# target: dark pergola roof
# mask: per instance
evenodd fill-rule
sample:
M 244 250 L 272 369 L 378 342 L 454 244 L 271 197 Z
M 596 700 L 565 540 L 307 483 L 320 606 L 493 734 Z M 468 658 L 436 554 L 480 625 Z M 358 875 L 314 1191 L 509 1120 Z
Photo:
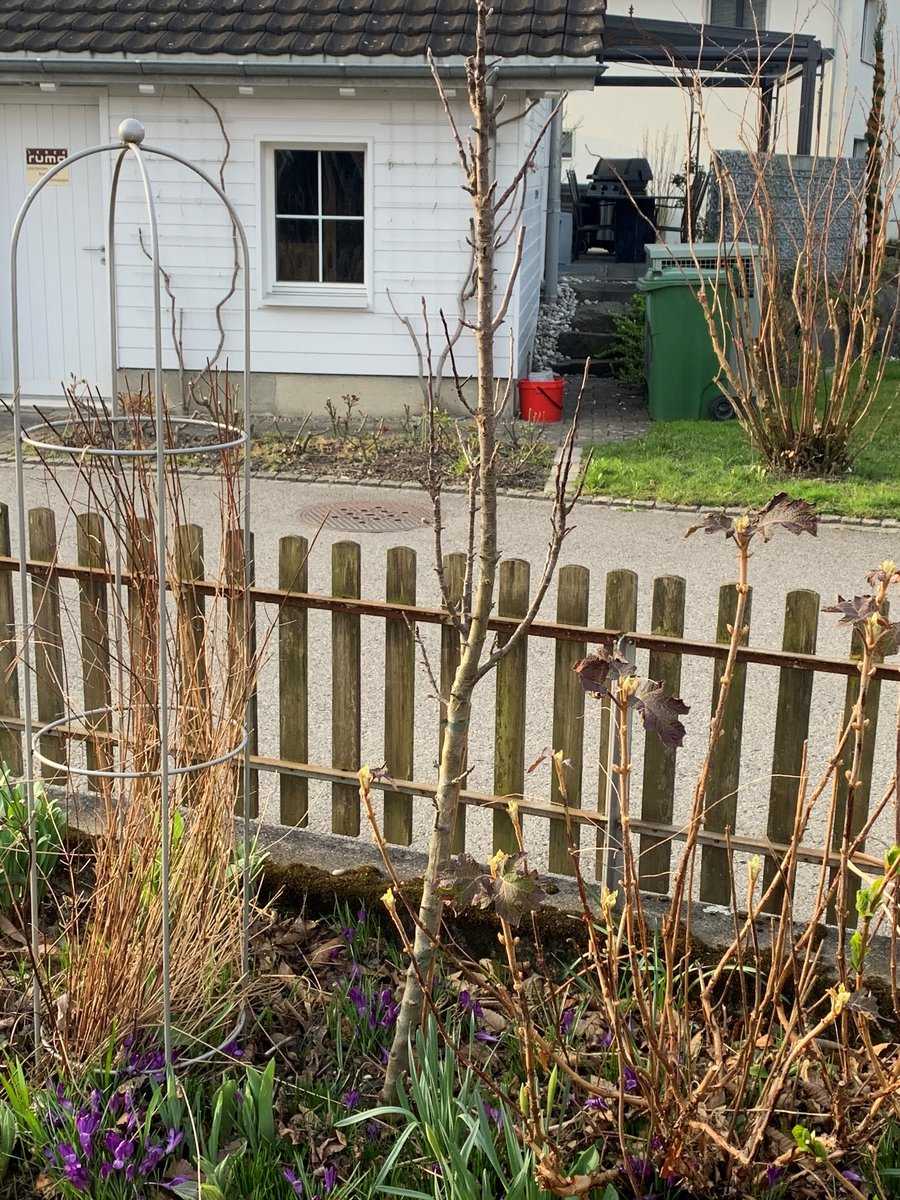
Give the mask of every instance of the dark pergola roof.
M 799 72 L 809 56 L 832 58 L 832 52 L 823 50 L 819 40 L 809 34 L 738 28 L 676 21 L 644 19 L 610 14 L 606 18 L 600 62 L 641 64 L 687 71 L 727 72 L 741 76 L 779 78 Z
M 689 22 L 647 19 L 607 14 L 601 53 L 597 56 L 602 68 L 623 64 L 657 67 L 658 74 L 627 77 L 619 75 L 601 76 L 597 81 L 600 86 L 663 86 L 681 82 L 686 74 L 699 77 L 704 86 L 760 87 L 764 105 L 770 105 L 772 93 L 777 86 L 797 78 L 801 80 L 797 149 L 798 154 L 810 154 L 816 106 L 816 80 L 834 52 L 824 48 L 816 37 L 803 33 L 739 28 Z

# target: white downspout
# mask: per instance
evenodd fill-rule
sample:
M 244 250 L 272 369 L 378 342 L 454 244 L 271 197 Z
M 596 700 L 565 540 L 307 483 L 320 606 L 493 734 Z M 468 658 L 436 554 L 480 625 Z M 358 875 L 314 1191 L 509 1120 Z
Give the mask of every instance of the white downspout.
M 834 130 L 839 91 L 838 82 L 838 62 L 843 60 L 840 51 L 841 44 L 846 42 L 843 19 L 844 0 L 832 0 L 834 7 L 834 17 L 832 47 L 834 55 L 830 64 L 831 78 L 831 85 L 829 98 L 826 151 L 829 156 L 842 153 L 843 147 L 834 148 L 833 142 Z
M 559 106 L 553 116 L 550 127 L 549 136 L 548 186 L 547 199 L 547 220 L 545 244 L 544 287 L 544 299 L 549 302 L 555 301 L 558 294 L 559 261 L 560 209 L 560 195 L 562 160 L 561 152 L 562 148 L 562 106 Z M 559 96 L 551 97 L 551 103 L 558 104 Z

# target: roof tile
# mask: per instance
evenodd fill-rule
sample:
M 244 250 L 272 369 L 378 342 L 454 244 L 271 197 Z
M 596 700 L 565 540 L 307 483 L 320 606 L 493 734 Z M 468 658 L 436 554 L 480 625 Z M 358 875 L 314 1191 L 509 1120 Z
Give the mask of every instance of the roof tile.
M 0 51 L 7 54 L 59 52 L 68 53 L 161 55 L 252 54 L 309 56 L 327 53 L 339 56 L 422 55 L 429 47 L 436 56 L 467 54 L 473 50 L 474 0 L 0 0 Z M 495 0 L 488 31 L 491 53 L 509 57 L 564 55 L 579 58 L 595 57 L 601 48 L 603 20 L 597 0 Z

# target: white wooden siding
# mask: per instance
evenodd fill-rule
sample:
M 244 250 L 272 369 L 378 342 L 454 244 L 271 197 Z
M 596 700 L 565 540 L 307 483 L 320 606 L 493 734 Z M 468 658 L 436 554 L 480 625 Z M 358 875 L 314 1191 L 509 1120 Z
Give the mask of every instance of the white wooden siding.
M 519 378 L 528 374 L 530 352 L 538 317 L 544 268 L 549 150 L 549 130 L 542 138 L 537 152 L 534 169 L 529 175 L 522 221 L 525 231 L 522 261 L 518 283 L 518 312 L 516 322 L 517 335 L 516 356 Z M 521 123 L 521 139 L 520 156 L 523 161 L 552 111 L 553 103 L 548 99 L 533 107 Z
M 468 197 L 462 190 L 460 169 L 439 103 L 423 98 L 317 99 L 252 97 L 216 98 L 232 145 L 225 186 L 245 225 L 251 249 L 253 296 L 253 370 L 269 372 L 369 375 L 415 375 L 416 361 L 407 333 L 391 311 L 388 289 L 397 307 L 421 330 L 421 296 L 427 297 L 433 344 L 441 345 L 440 309 L 455 315 L 457 293 L 467 262 Z M 366 310 L 261 303 L 259 268 L 259 141 L 327 140 L 332 137 L 371 141 L 372 155 L 366 169 L 373 173 L 373 299 Z M 231 279 L 231 239 L 228 218 L 214 194 L 176 165 L 157 159 L 150 164 L 162 243 L 161 259 L 183 312 L 183 342 L 189 367 L 200 369 L 216 344 L 214 309 Z M 177 88 L 156 96 L 110 95 L 110 134 L 126 116 L 136 116 L 147 128 L 147 143 L 175 150 L 217 176 L 223 144 L 213 113 L 198 99 Z M 136 174 L 129 168 L 122 183 L 118 239 L 121 280 L 118 299 L 121 361 L 124 367 L 145 368 L 152 360 L 152 316 L 149 263 L 139 248 L 138 231 L 147 227 Z M 529 183 L 528 287 L 532 285 L 543 242 L 543 218 L 533 182 Z M 497 149 L 497 171 L 507 178 L 518 162 L 525 131 L 516 122 L 502 128 Z M 225 308 L 226 355 L 232 368 L 240 368 L 240 305 L 237 297 Z M 457 354 L 460 370 L 467 373 L 474 367 L 470 338 L 465 336 Z M 511 245 L 499 257 L 498 290 L 505 285 L 512 253 Z M 508 330 L 497 338 L 497 364 L 509 361 Z M 165 366 L 177 365 L 168 333 Z M 510 307 L 510 326 L 516 322 L 520 307 L 517 299 Z M 523 341 L 513 327 L 518 355 Z M 530 319 L 534 300 L 529 292 L 527 314 Z M 459 113 L 461 128 L 467 128 L 466 113 Z

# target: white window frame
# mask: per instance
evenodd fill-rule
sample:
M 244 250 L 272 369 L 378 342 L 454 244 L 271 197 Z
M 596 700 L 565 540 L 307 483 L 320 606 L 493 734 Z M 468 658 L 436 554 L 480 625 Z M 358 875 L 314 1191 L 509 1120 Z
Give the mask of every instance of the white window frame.
M 371 307 L 373 296 L 373 239 L 374 193 L 372 177 L 372 143 L 370 139 L 332 136 L 326 139 L 295 139 L 259 140 L 257 145 L 259 189 L 258 226 L 260 241 L 261 303 L 265 305 L 364 308 Z M 318 151 L 339 150 L 356 150 L 364 154 L 364 244 L 363 253 L 364 279 L 362 283 L 306 282 L 279 281 L 276 277 L 276 229 L 274 162 L 274 152 L 281 149 Z
M 860 61 L 867 66 L 874 67 L 875 63 L 874 36 L 879 14 L 879 0 L 863 0 L 863 15 L 861 35 Z

